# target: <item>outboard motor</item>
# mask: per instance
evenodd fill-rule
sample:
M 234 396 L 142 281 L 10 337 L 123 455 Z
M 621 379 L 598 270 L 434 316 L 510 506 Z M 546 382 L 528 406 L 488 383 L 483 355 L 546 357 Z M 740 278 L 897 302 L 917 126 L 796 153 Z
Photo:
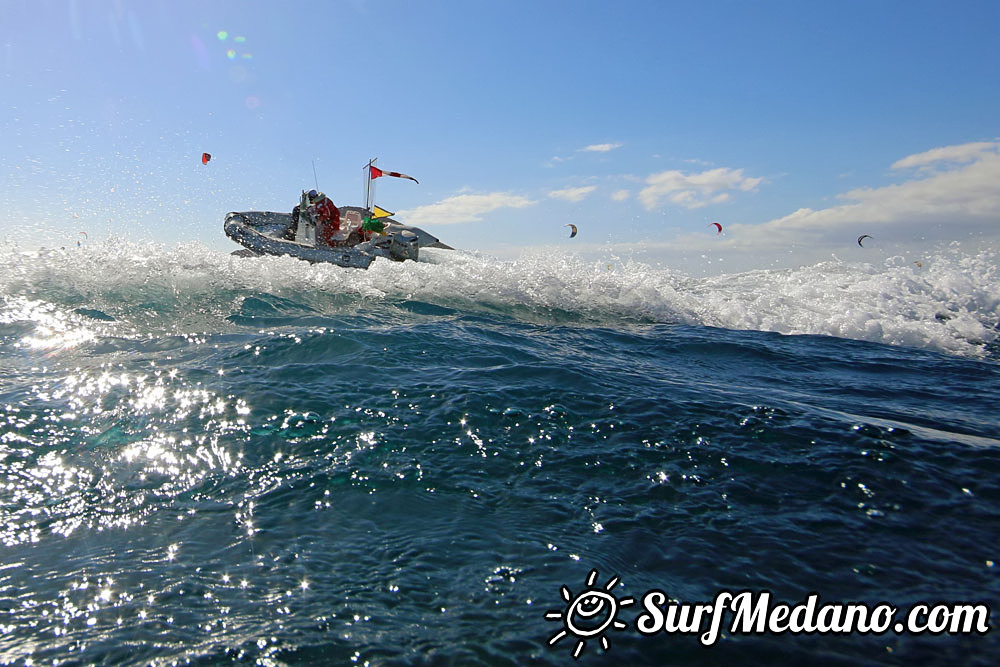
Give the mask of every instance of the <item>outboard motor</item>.
M 403 261 L 407 259 L 418 261 L 419 247 L 419 240 L 416 234 L 407 230 L 403 230 L 392 235 L 389 251 L 390 258 L 397 261 Z

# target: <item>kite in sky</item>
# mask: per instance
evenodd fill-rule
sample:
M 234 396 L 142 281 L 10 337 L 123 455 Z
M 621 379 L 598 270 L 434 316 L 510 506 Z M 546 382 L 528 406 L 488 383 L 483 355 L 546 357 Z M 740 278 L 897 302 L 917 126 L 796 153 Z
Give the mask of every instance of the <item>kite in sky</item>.
M 709 224 L 709 226 L 715 226 L 717 229 L 717 235 L 722 233 L 722 229 L 723 229 L 721 224 L 717 222 L 714 222 Z
M 203 165 L 208 163 L 211 159 L 212 156 L 208 153 L 206 152 L 202 154 L 201 160 Z
M 567 223 L 567 224 L 563 226 L 566 226 L 571 228 L 570 238 L 574 238 L 577 235 L 578 229 L 576 225 L 571 223 Z
M 866 238 L 874 238 L 867 234 L 862 234 L 864 235 L 859 236 L 857 240 L 858 245 L 862 247 L 864 247 L 862 241 Z

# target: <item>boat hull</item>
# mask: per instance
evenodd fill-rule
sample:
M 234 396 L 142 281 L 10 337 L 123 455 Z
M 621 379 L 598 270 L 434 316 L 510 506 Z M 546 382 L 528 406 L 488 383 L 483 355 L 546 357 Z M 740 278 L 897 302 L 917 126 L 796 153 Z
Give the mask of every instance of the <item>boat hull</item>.
M 286 213 L 266 211 L 229 212 L 225 217 L 224 230 L 227 236 L 255 255 L 291 256 L 315 263 L 319 262 L 330 263 L 343 267 L 367 269 L 376 257 L 383 257 L 397 261 L 418 260 L 420 247 L 451 248 L 439 242 L 437 238 L 418 228 L 408 226 L 391 219 L 385 219 L 385 234 L 353 246 L 330 247 L 305 243 L 287 238 L 287 232 L 294 227 L 292 216 Z M 354 227 L 359 226 L 367 211 L 359 207 L 341 207 L 342 220 L 349 221 Z M 237 251 L 242 257 L 248 254 L 244 251 Z
M 291 224 L 291 215 L 282 213 L 250 211 L 252 212 L 231 212 L 227 214 L 224 226 L 225 233 L 231 239 L 255 253 L 261 255 L 289 256 L 315 263 L 320 262 L 332 263 L 344 267 L 367 269 L 375 258 L 374 254 L 359 246 L 339 248 L 316 246 L 282 238 L 284 232 Z

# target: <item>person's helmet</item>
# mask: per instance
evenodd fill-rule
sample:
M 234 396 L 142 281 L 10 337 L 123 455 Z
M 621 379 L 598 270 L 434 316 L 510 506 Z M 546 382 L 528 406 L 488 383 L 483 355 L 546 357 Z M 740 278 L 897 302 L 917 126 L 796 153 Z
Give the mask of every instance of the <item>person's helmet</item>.
M 315 189 L 310 189 L 306 194 L 309 204 L 315 204 L 322 201 L 322 200 L 326 199 L 326 195 L 322 192 L 318 191 Z

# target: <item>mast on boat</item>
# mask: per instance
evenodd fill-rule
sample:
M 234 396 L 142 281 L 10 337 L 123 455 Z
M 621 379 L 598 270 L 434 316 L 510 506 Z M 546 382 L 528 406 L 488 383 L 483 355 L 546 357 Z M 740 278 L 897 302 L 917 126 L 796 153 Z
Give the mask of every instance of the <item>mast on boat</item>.
M 374 188 L 373 179 L 371 178 L 372 168 L 377 161 L 377 157 L 370 159 L 365 167 L 365 180 L 366 184 L 365 189 L 365 209 L 370 212 L 372 208 L 375 193 L 374 192 Z

